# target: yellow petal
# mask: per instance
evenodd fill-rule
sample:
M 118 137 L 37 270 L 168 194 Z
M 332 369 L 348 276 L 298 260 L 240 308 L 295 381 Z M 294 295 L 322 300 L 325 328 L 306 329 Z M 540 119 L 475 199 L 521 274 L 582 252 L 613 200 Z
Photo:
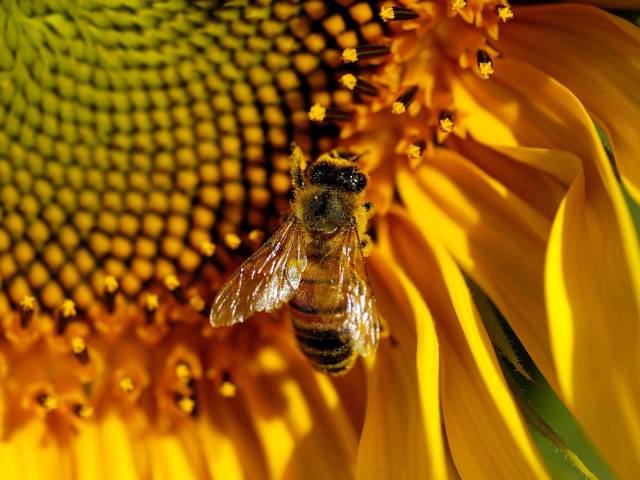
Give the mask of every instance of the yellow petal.
M 319 373 L 315 373 L 294 344 L 292 337 L 289 342 L 277 341 L 259 350 L 256 366 L 248 368 L 249 372 L 239 372 L 236 381 L 239 392 L 244 392 L 243 397 L 258 436 L 263 446 L 269 478 L 306 478 L 315 479 L 338 478 L 354 478 L 357 438 L 348 417 L 342 408 L 338 396 L 330 383 Z
M 637 154 L 637 130 L 640 123 L 640 29 L 621 19 L 596 8 L 582 5 L 549 5 L 540 7 L 515 9 L 518 22 L 502 26 L 500 30 L 500 51 L 506 56 L 517 58 L 541 69 L 570 89 L 608 132 L 621 176 L 636 202 L 640 202 L 640 165 Z
M 503 313 L 537 365 L 552 384 L 555 380 L 555 369 L 553 363 L 544 303 L 543 275 L 545 240 L 526 224 L 524 209 L 524 202 L 520 202 L 521 211 L 514 207 L 513 194 L 470 162 L 454 152 L 439 149 L 434 158 L 416 170 L 400 169 L 398 173 L 399 192 L 412 217 L 429 238 L 436 238 L 444 244 L 464 269 L 482 288 Z
M 432 318 L 416 288 L 387 256 L 376 250 L 367 263 L 370 273 L 380 313 L 388 322 L 391 338 L 382 340 L 375 357 L 375 363 L 369 372 L 367 413 L 358 453 L 357 476 L 364 479 L 375 478 L 391 479 L 400 478 L 448 478 L 441 425 L 439 397 L 439 359 L 438 345 Z
M 442 406 L 447 436 L 456 467 L 462 478 L 486 479 L 505 478 L 549 478 L 504 378 L 496 356 L 460 271 L 443 247 L 432 241 L 428 241 L 421 231 L 398 208 L 390 214 L 388 230 L 389 241 L 397 260 L 420 291 L 435 319 L 441 347 L 442 377 Z
M 474 86 L 469 78 L 464 83 L 481 109 L 496 119 L 503 113 L 503 127 L 510 126 L 512 137 L 505 140 L 521 145 L 565 150 L 576 155 L 575 178 L 552 227 L 545 267 L 545 291 L 552 345 L 559 380 L 561 397 L 616 472 L 623 477 L 633 478 L 640 469 L 640 363 L 640 258 L 637 236 L 629 212 L 597 134 L 584 108 L 566 88 L 540 71 L 514 60 L 502 60 L 491 85 Z M 486 143 L 500 144 L 503 139 L 472 115 L 468 118 L 470 134 Z M 518 100 L 518 113 L 512 112 L 514 98 Z

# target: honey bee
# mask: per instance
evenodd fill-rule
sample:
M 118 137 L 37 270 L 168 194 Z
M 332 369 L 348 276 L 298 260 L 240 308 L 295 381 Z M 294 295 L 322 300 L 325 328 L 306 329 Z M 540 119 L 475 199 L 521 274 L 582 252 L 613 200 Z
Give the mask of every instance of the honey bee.
M 213 326 L 229 326 L 243 321 L 258 311 L 271 312 L 288 302 L 291 319 L 299 347 L 315 369 L 332 376 L 342 376 L 352 368 L 358 355 L 368 356 L 375 352 L 380 338 L 380 321 L 373 292 L 364 261 L 370 250 L 370 239 L 366 231 L 371 204 L 362 202 L 369 179 L 352 160 L 343 159 L 335 152 L 322 155 L 303 170 L 305 162 L 301 149 L 294 145 L 290 159 L 294 197 L 287 220 L 279 230 L 230 277 L 218 294 L 211 309 L 210 321 Z

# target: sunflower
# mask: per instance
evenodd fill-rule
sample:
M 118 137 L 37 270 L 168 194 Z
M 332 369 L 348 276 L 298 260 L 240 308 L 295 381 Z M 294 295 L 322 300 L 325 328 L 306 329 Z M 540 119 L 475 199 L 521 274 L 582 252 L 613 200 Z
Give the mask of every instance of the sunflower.
M 640 202 L 640 173 L 633 153 L 635 128 L 640 124 L 638 28 L 595 7 L 580 5 L 516 7 L 497 1 L 374 2 L 351 0 L 336 1 L 96 0 L 92 2 L 16 0 L 0 3 L 0 349 L 0 458 L 5 478 L 549 478 L 526 424 L 538 421 L 514 382 L 505 358 L 523 372 L 493 311 L 499 311 L 536 365 L 616 474 L 632 479 L 640 468 L 639 372 L 640 256 L 637 237 L 621 186 Z M 289 146 L 293 140 L 311 157 L 336 147 L 361 154 L 376 211 L 371 232 L 376 244 L 367 262 L 380 311 L 390 330 L 374 357 L 360 362 L 345 378 L 331 379 L 313 370 L 297 348 L 286 315 L 259 315 L 242 326 L 216 330 L 207 323 L 208 307 L 227 277 L 274 231 L 290 203 Z M 610 145 L 615 164 L 608 158 L 594 123 Z

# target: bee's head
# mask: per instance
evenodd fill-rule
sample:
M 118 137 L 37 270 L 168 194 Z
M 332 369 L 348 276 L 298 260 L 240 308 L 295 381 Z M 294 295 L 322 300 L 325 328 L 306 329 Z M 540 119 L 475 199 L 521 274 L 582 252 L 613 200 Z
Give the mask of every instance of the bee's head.
M 336 159 L 322 159 L 308 167 L 308 177 L 310 185 L 319 186 L 324 186 L 332 188 L 336 188 L 342 191 L 355 194 L 361 193 L 367 185 L 367 179 L 366 175 L 359 171 L 358 167 L 352 164 L 342 165 L 343 161 L 338 162 Z

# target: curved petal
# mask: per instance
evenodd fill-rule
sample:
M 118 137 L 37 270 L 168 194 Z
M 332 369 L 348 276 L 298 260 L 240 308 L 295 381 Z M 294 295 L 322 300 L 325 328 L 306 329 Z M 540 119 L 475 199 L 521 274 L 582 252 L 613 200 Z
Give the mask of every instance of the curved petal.
M 640 29 L 626 21 L 593 7 L 582 5 L 548 5 L 536 7 L 515 9 L 517 21 L 501 26 L 498 49 L 506 57 L 513 57 L 538 67 L 570 89 L 610 134 L 610 140 L 621 176 L 636 202 L 640 203 L 640 164 L 637 160 L 637 131 L 640 124 Z
M 387 233 L 394 256 L 420 291 L 435 319 L 442 352 L 442 405 L 447 436 L 456 467 L 462 478 L 520 478 L 548 478 L 547 474 L 524 421 L 504 378 L 496 356 L 460 271 L 443 247 L 428 241 L 424 235 L 400 209 L 393 209 L 388 220 Z
M 438 344 L 432 318 L 416 288 L 389 258 L 376 250 L 368 260 L 372 282 L 381 314 L 389 323 L 391 338 L 382 340 L 375 358 L 375 365 L 369 371 L 367 412 L 358 455 L 357 476 L 362 479 L 379 478 L 391 479 L 400 478 L 447 478 L 447 469 L 442 434 L 439 397 L 439 359 Z
M 350 479 L 355 476 L 354 468 L 356 458 L 357 438 L 351 427 L 350 420 L 340 405 L 337 394 L 322 375 L 314 372 L 295 345 L 293 338 L 283 339 L 279 336 L 276 340 L 260 349 L 247 368 L 248 372 L 239 372 L 235 380 L 243 396 L 256 431 L 264 449 L 269 478 L 288 479 L 306 478 L 315 479 L 338 478 Z
M 582 105 L 567 89 L 541 71 L 517 61 L 504 59 L 496 61 L 496 73 L 491 82 L 478 82 L 466 75 L 462 80 L 464 85 L 457 93 L 477 106 L 477 111 L 466 118 L 471 135 L 484 143 L 532 146 L 564 150 L 575 154 L 575 179 L 554 221 L 545 266 L 545 291 L 551 338 L 562 398 L 615 471 L 624 477 L 632 478 L 640 469 L 640 358 L 640 255 L 636 233 L 628 210 L 596 131 Z M 498 136 L 506 127 L 512 134 L 507 138 Z M 487 116 L 494 120 L 491 126 L 482 120 Z
M 593 5 L 599 7 L 606 9 L 610 9 L 614 10 L 616 9 L 635 10 L 640 8 L 640 1 L 636 0 L 580 0 L 579 2 L 575 2 L 571 1 L 570 3 L 576 3 Z M 570 0 L 563 0 L 566 1 Z
M 442 149 L 437 151 L 433 159 L 416 170 L 400 169 L 398 173 L 398 184 L 400 195 L 418 226 L 431 238 L 439 238 L 465 270 L 487 293 L 505 316 L 531 356 L 550 383 L 556 382 L 545 309 L 543 282 L 544 260 L 546 241 L 529 226 L 526 219 L 533 209 L 523 202 L 517 202 L 517 197 L 470 162 L 454 152 Z M 544 216 L 538 215 L 536 220 L 544 222 Z

